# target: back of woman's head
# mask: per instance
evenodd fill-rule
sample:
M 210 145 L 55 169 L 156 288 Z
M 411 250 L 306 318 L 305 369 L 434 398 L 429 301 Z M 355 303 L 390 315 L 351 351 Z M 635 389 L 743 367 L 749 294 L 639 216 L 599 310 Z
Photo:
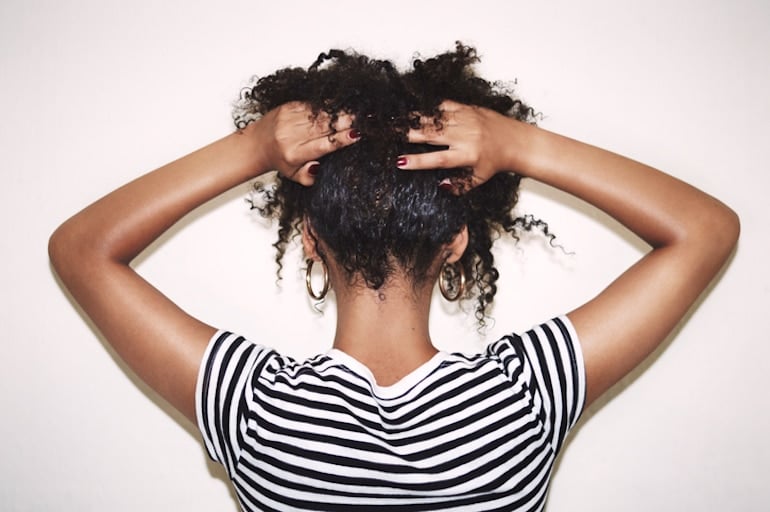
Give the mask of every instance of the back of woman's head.
M 333 129 L 341 112 L 354 116 L 353 126 L 362 136 L 358 142 L 322 157 L 314 185 L 309 188 L 279 176 L 276 189 L 267 192 L 262 214 L 279 217 L 279 238 L 276 244 L 279 266 L 286 244 L 306 220 L 350 281 L 362 279 L 369 288 L 380 289 L 396 271 L 405 274 L 416 287 L 436 278 L 432 271 L 442 247 L 467 225 L 469 244 L 459 263 L 471 283 L 465 294 L 478 297 L 477 318 L 483 323 L 485 310 L 495 293 L 498 274 L 490 251 L 495 234 L 501 230 L 515 233 L 516 228 L 529 229 L 531 222 L 513 215 L 520 178 L 514 174 L 502 172 L 481 186 L 459 195 L 438 186 L 446 177 L 459 184 L 470 176 L 470 169 L 444 169 L 429 171 L 401 171 L 395 166 L 399 155 L 438 150 L 443 148 L 407 143 L 408 129 L 419 126 L 421 115 L 441 125 L 440 103 L 445 100 L 485 107 L 526 122 L 533 122 L 533 110 L 511 96 L 510 91 L 475 76 L 472 66 L 478 60 L 475 50 L 458 43 L 455 50 L 426 60 L 415 59 L 410 70 L 400 73 L 390 61 L 372 59 L 349 51 L 332 50 L 322 54 L 309 68 L 287 68 L 258 80 L 254 86 L 244 90 L 234 113 L 236 125 L 240 127 L 282 104 L 295 100 L 309 104 L 314 113 L 328 112 Z

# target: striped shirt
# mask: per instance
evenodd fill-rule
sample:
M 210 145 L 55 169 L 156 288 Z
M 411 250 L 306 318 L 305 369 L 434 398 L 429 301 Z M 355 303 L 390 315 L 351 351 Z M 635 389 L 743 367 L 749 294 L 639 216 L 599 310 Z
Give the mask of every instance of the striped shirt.
M 234 485 L 243 510 L 278 511 L 542 511 L 553 465 L 567 434 L 580 415 L 584 401 L 585 377 L 582 356 L 574 329 L 566 317 L 558 317 L 521 335 L 507 336 L 489 345 L 484 353 L 471 356 L 441 352 L 393 386 L 379 387 L 366 367 L 338 349 L 300 363 L 229 332 L 218 331 L 207 348 L 197 385 L 196 404 L 199 425 L 209 456 L 223 464 Z

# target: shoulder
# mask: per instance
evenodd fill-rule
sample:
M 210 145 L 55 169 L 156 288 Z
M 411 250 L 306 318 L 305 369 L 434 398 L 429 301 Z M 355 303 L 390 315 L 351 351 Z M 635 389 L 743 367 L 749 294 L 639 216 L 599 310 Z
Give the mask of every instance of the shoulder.
M 569 319 L 565 316 L 559 316 L 531 328 L 524 333 L 507 335 L 487 346 L 485 356 L 493 358 L 497 358 L 506 366 L 520 359 L 526 359 L 536 364 L 569 364 L 577 374 L 583 363 L 582 353 L 576 332 Z
M 584 405 L 586 386 L 585 368 L 582 353 L 576 331 L 567 316 L 559 316 L 531 328 L 524 333 L 505 336 L 487 347 L 486 357 L 497 360 L 506 375 L 513 381 L 537 390 L 549 408 L 565 408 L 572 424 L 577 418 Z
M 285 372 L 291 373 L 315 365 L 322 361 L 324 356 L 317 356 L 304 362 L 299 362 L 290 356 L 281 354 L 268 346 L 257 343 L 241 335 L 228 331 L 220 330 L 212 338 L 204 354 L 201 365 L 199 379 L 199 386 L 206 387 L 209 380 L 215 376 L 226 378 L 247 374 L 264 376 Z

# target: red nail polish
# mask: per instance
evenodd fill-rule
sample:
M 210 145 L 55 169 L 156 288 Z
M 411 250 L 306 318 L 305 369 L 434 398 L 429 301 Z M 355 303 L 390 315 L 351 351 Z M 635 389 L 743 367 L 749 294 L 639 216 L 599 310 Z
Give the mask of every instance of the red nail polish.
M 318 173 L 320 168 L 320 164 L 316 163 L 317 164 L 313 164 L 308 168 L 308 172 L 311 176 L 315 177 Z
M 359 131 L 355 129 L 351 129 L 348 133 L 350 139 L 356 140 L 357 139 L 361 136 Z
M 449 192 L 453 191 L 454 188 L 450 181 L 443 181 L 438 184 L 439 189 L 443 191 Z
M 398 158 L 396 163 L 397 167 L 402 167 L 406 165 L 407 163 L 407 158 L 403 156 L 402 156 Z

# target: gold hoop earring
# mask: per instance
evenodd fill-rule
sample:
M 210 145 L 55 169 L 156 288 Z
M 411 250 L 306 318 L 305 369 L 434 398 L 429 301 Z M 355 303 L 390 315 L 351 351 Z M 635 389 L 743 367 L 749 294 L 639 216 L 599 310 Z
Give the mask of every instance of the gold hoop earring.
M 458 300 L 464 295 L 466 280 L 464 268 L 459 262 L 452 264 L 444 264 L 440 272 L 439 279 L 439 286 L 442 296 L 448 301 L 453 302 Z M 455 276 L 457 276 L 458 284 L 453 283 Z M 451 290 L 456 290 L 454 294 L 450 294 Z
M 327 267 L 321 259 L 321 263 L 323 271 L 323 286 L 320 293 L 316 294 L 312 286 L 312 271 L 314 260 L 312 259 L 307 259 L 306 262 L 307 266 L 305 279 L 307 292 L 311 298 L 317 301 L 323 301 L 328 291 L 330 286 Z

